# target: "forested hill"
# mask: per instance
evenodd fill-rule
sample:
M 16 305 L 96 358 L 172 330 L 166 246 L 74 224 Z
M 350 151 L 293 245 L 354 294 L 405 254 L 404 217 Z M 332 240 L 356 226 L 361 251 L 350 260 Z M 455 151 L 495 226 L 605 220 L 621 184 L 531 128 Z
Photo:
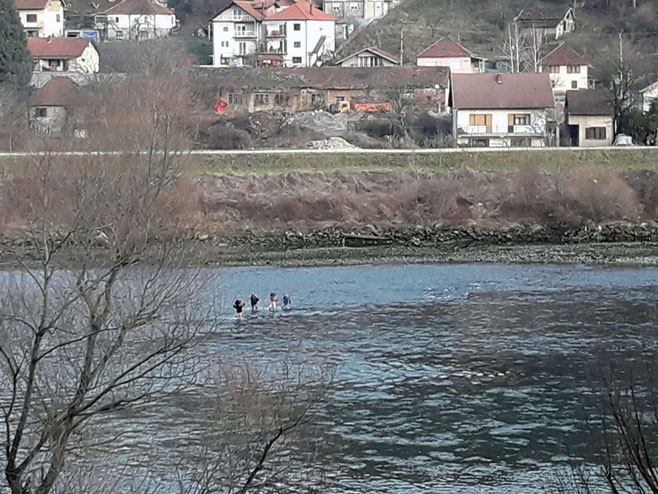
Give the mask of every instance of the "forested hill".
M 646 79 L 655 75 L 658 64 L 658 0 L 585 0 L 581 1 L 565 0 L 541 1 L 533 0 L 405 0 L 385 18 L 365 29 L 343 48 L 343 54 L 366 45 L 377 45 L 393 54 L 400 54 L 400 30 L 404 26 L 405 60 L 414 63 L 416 55 L 437 38 L 447 36 L 461 40 L 465 46 L 480 55 L 490 59 L 501 56 L 505 28 L 521 8 L 537 8 L 560 11 L 575 6 L 577 30 L 565 38 L 587 57 L 595 68 L 604 66 L 619 50 L 619 33 L 623 32 L 625 49 Z

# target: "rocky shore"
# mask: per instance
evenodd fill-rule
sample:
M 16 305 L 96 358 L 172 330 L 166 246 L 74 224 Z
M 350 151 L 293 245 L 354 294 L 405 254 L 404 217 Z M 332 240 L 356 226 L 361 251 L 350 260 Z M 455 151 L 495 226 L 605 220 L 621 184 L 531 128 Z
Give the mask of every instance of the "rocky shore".
M 568 263 L 631 266 L 658 266 L 658 222 L 616 223 L 575 227 L 563 224 L 544 225 L 526 224 L 487 227 L 478 225 L 464 226 L 445 225 L 380 228 L 370 224 L 361 228 L 343 230 L 335 228 L 307 232 L 291 231 L 257 234 L 249 233 L 229 237 L 197 231 L 179 238 L 177 242 L 184 251 L 186 264 L 223 266 L 250 265 L 305 266 L 380 263 Z M 11 263 L 10 252 L 31 251 L 30 240 L 17 238 L 9 239 L 0 240 L 0 260 Z M 76 246 L 72 244 L 66 248 L 69 265 L 76 265 Z M 103 247 L 98 245 L 99 255 Z M 144 258 L 148 263 L 148 252 Z

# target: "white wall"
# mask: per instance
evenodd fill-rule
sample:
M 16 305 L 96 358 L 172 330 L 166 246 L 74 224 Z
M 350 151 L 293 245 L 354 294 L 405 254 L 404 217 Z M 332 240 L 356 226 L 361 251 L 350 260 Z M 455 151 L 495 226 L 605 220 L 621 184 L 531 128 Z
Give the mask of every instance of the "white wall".
M 643 93 L 643 110 L 645 113 L 649 111 L 652 103 L 654 100 L 658 99 L 658 84 L 655 88 L 648 90 Z
M 539 142 L 543 142 L 543 138 L 546 134 L 546 119 L 545 112 L 534 109 L 515 109 L 513 110 L 454 110 L 456 122 L 457 137 L 463 142 L 467 137 L 488 136 L 497 137 L 500 139 L 493 139 L 490 145 L 509 145 L 509 137 L 537 137 L 533 141 L 537 146 Z M 512 133 L 509 132 L 509 114 L 530 114 L 530 125 L 515 125 Z M 492 119 L 491 130 L 490 133 L 485 126 L 474 126 L 470 125 L 470 115 L 491 115 Z
M 240 57 L 241 53 L 241 43 L 244 43 L 244 54 L 250 55 L 255 53 L 262 38 L 262 23 L 256 20 L 241 9 L 234 7 L 226 10 L 215 17 L 212 23 L 213 53 L 213 66 L 238 66 L 243 65 L 244 59 Z M 239 26 L 244 26 L 247 33 L 254 33 L 255 37 L 241 36 Z
M 22 24 L 25 31 L 38 31 L 38 37 L 62 37 L 64 34 L 64 11 L 63 4 L 58 0 L 51 0 L 43 10 L 19 10 L 19 16 Z M 36 22 L 30 22 L 27 21 L 28 15 L 36 15 Z
M 607 146 L 611 145 L 614 137 L 613 122 L 612 116 L 577 116 L 569 115 L 569 125 L 579 125 L 579 140 L 578 145 L 581 147 L 586 147 Z M 606 138 L 601 140 L 587 139 L 586 136 L 586 129 L 593 127 L 606 127 Z
M 340 64 L 343 67 L 367 67 L 371 66 L 373 57 L 377 59 L 378 66 L 385 67 L 398 66 L 399 64 L 394 63 L 389 60 L 370 52 L 363 52 L 363 53 L 349 57 Z
M 108 20 L 107 29 L 107 37 L 112 40 L 117 39 L 154 39 L 167 37 L 176 26 L 176 19 L 175 15 L 153 14 L 137 15 L 118 15 L 110 14 L 106 16 Z M 145 35 L 140 37 L 140 32 Z
M 559 67 L 559 72 L 551 73 L 548 66 L 541 67 L 541 72 L 548 72 L 553 86 L 554 93 L 564 93 L 569 90 L 584 89 L 588 89 L 588 65 L 580 65 L 580 73 L 568 73 L 568 66 L 563 65 Z
M 471 62 L 471 58 L 469 57 L 431 58 L 433 57 L 423 57 L 417 59 L 417 66 L 440 67 L 446 67 L 450 68 L 452 73 L 472 73 L 476 71 Z

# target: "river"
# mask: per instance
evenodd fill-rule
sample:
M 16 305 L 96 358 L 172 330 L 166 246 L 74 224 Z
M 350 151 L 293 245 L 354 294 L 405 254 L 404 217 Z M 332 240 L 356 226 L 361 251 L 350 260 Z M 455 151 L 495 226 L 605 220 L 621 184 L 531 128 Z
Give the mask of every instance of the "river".
M 519 265 L 403 265 L 320 268 L 285 268 L 263 267 L 222 269 L 212 292 L 223 320 L 218 330 L 204 335 L 197 351 L 204 362 L 228 361 L 275 365 L 285 359 L 310 365 L 330 363 L 335 367 L 334 381 L 318 419 L 321 438 L 317 462 L 327 473 L 324 493 L 541 493 L 570 455 L 589 458 L 591 438 L 584 421 L 591 412 L 583 403 L 583 396 L 593 387 L 605 366 L 628 358 L 629 353 L 656 352 L 658 269 Z M 196 441 L 210 419 L 193 394 L 167 401 L 168 413 L 144 411 L 126 418 L 132 424 L 112 448 L 138 466 L 148 452 L 148 464 L 166 467 L 176 446 Z M 290 293 L 294 303 L 292 311 L 246 313 L 245 321 L 237 323 L 230 305 L 235 297 L 246 299 L 253 290 L 264 300 L 269 292 Z

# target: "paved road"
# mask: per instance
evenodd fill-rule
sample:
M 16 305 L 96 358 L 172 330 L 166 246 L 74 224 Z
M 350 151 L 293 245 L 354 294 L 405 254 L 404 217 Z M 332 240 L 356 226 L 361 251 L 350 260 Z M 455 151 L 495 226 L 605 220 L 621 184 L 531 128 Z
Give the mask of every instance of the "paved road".
M 658 147 L 654 148 L 638 146 L 630 147 L 601 147 L 583 148 L 573 147 L 551 148 L 456 148 L 430 149 L 340 149 L 322 150 L 300 149 L 228 150 L 194 150 L 186 152 L 192 155 L 204 156 L 229 155 L 274 155 L 317 154 L 375 154 L 408 155 L 450 154 L 461 153 L 467 154 L 472 153 L 492 153 L 555 152 L 579 151 L 583 152 L 600 151 L 654 151 L 658 152 Z M 68 151 L 70 152 L 51 152 L 52 155 L 65 156 L 110 155 L 121 155 L 122 151 L 112 152 L 105 151 L 97 152 Z M 0 158 L 15 157 L 25 157 L 37 155 L 46 155 L 50 152 L 31 153 L 21 152 L 14 153 L 0 152 Z

